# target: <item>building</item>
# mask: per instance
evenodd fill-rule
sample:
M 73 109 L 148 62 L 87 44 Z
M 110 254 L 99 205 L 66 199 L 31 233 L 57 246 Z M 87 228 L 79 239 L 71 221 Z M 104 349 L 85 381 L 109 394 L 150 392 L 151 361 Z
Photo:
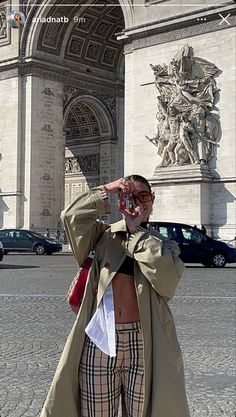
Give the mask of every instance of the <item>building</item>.
M 236 162 L 235 148 L 235 2 L 210 0 L 186 3 L 182 0 L 143 1 L 85 1 L 79 6 L 66 1 L 39 2 L 33 5 L 27 1 L 12 10 L 10 1 L 0 1 L 0 101 L 1 117 L 0 144 L 0 227 L 25 227 L 38 230 L 57 229 L 60 225 L 60 210 L 87 188 L 133 172 L 148 176 L 157 195 L 153 216 L 154 220 L 180 221 L 205 226 L 214 237 L 231 240 L 236 234 L 235 227 Z M 14 14 L 15 9 L 23 13 L 22 18 Z

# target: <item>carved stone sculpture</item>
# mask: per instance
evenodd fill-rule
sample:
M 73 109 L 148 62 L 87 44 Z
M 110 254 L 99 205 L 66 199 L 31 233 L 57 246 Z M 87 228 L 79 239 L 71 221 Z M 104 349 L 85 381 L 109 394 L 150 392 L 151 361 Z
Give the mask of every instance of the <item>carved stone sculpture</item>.
M 6 14 L 6 9 L 4 8 L 0 8 L 0 39 L 3 38 L 4 38 L 7 36 L 6 29 L 7 31 Z
M 65 163 L 65 172 L 66 174 L 75 173 L 99 173 L 99 154 L 91 154 L 87 155 L 78 155 L 70 158 L 66 158 Z
M 157 101 L 157 130 L 155 135 L 151 138 L 147 136 L 145 137 L 157 147 L 157 152 L 161 157 L 159 167 L 165 167 L 174 165 L 193 164 L 207 164 L 212 157 L 214 147 L 219 139 L 220 127 L 216 112 L 217 110 L 216 104 L 219 90 L 217 87 L 215 78 L 219 73 L 219 69 L 213 64 L 198 57 L 194 57 L 191 48 L 186 44 L 176 55 L 169 65 L 165 64 L 150 65 L 154 72 L 155 80 L 155 84 L 158 92 Z

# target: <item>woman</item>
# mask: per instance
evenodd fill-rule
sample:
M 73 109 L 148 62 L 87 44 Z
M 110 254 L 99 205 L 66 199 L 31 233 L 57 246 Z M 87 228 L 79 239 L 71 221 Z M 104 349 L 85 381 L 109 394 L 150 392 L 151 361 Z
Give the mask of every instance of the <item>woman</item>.
M 93 189 L 77 198 L 62 214 L 65 230 L 76 260 L 80 266 L 91 250 L 95 250 L 96 254 L 91 268 L 82 304 L 75 323 L 67 341 L 43 410 L 40 417 L 118 417 L 119 398 L 122 397 L 122 417 L 189 417 L 188 407 L 185 393 L 183 364 L 172 315 L 167 304 L 168 300 L 173 296 L 183 270 L 183 265 L 178 257 L 179 251 L 177 244 L 165 238 L 159 233 L 148 227 L 147 222 L 151 213 L 154 200 L 150 185 L 143 176 L 133 175 Z M 110 193 L 118 194 L 119 206 L 124 218 L 119 222 L 109 225 L 97 220 L 97 216 L 111 213 L 108 197 Z M 131 197 L 124 208 L 123 199 L 127 195 Z

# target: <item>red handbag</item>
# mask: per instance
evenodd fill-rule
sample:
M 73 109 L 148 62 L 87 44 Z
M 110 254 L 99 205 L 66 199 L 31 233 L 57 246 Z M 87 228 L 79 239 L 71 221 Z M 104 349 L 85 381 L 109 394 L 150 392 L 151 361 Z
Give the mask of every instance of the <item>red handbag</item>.
M 74 313 L 78 314 L 79 308 L 80 308 L 84 293 L 87 280 L 89 271 L 92 263 L 93 262 L 94 254 L 90 253 L 88 257 L 86 258 L 78 272 L 76 274 L 69 289 L 68 293 L 67 300 L 71 308 Z

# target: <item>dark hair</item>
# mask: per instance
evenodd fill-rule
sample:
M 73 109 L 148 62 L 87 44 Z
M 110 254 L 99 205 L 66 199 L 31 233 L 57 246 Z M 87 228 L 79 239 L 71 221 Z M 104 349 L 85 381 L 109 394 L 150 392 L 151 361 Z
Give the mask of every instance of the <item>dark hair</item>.
M 152 191 L 151 187 L 147 179 L 144 177 L 140 175 L 130 175 L 125 177 L 125 180 L 134 181 L 140 182 L 144 184 L 148 187 L 148 188 L 151 193 Z

